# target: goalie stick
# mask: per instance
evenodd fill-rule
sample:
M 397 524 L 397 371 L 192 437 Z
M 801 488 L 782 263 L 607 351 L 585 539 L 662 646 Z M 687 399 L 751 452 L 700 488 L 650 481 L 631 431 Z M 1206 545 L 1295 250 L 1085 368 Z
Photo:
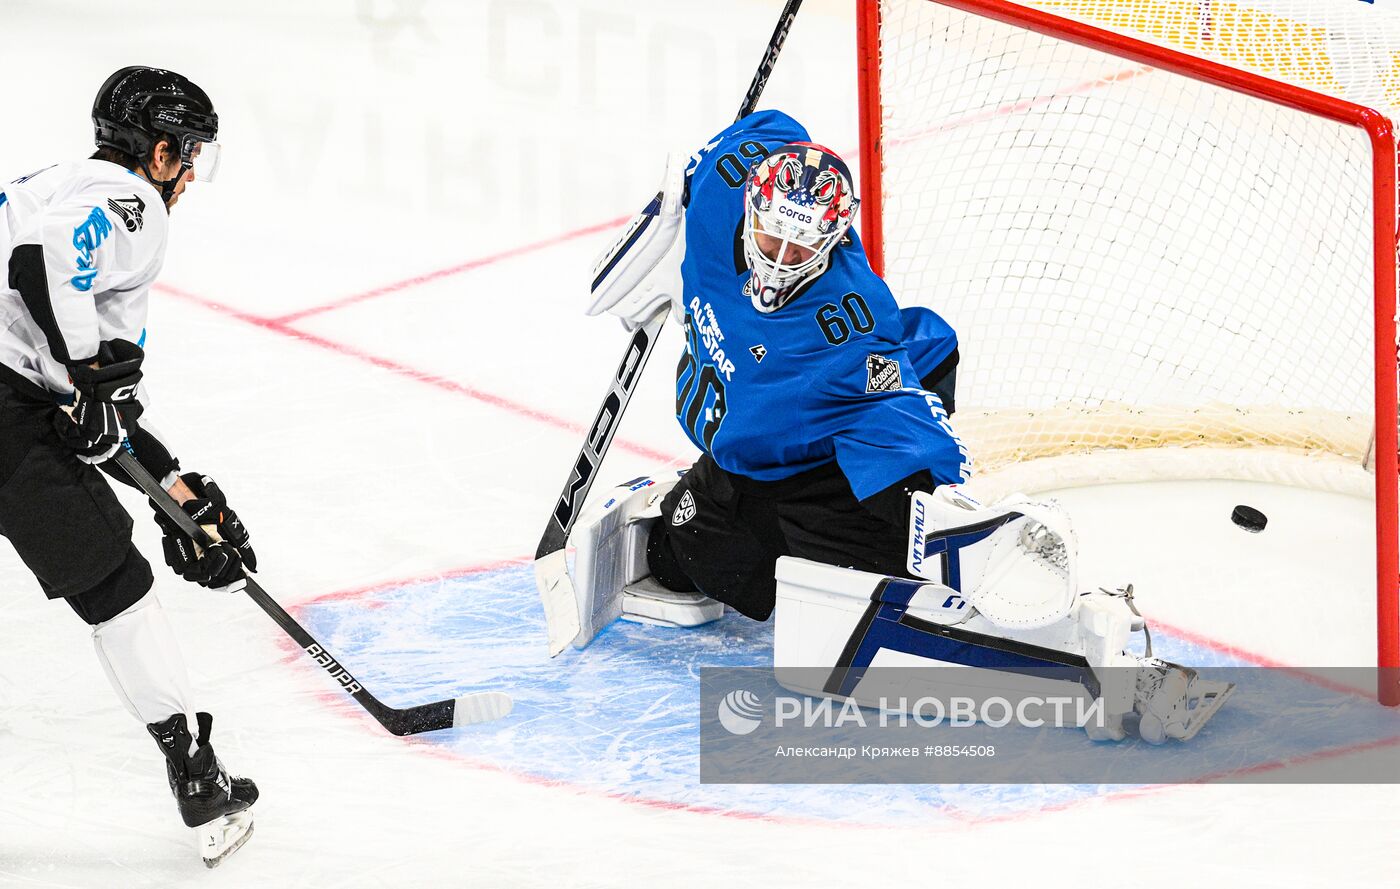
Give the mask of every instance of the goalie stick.
M 503 717 L 512 710 L 512 698 L 501 692 L 481 692 L 402 709 L 386 706 L 367 690 L 250 576 L 245 574 L 247 594 L 319 665 L 359 704 L 390 733 L 401 736 L 485 722 Z M 184 533 L 188 535 L 202 548 L 214 542 L 206 531 L 195 523 L 127 449 L 121 447 L 113 459 L 164 514 Z
M 568 575 L 565 547 L 570 533 L 595 480 L 596 475 L 641 374 L 655 346 L 669 309 L 665 305 L 635 330 L 602 403 L 594 419 L 550 517 L 535 556 L 536 583 L 545 609 L 550 657 L 558 656 L 579 633 L 580 623 L 572 583 Z M 787 0 L 735 119 L 736 123 L 754 111 L 803 0 Z M 658 193 L 634 228 L 625 233 L 599 267 L 606 270 L 648 226 L 661 206 L 663 194 Z M 592 283 L 597 287 L 601 276 Z

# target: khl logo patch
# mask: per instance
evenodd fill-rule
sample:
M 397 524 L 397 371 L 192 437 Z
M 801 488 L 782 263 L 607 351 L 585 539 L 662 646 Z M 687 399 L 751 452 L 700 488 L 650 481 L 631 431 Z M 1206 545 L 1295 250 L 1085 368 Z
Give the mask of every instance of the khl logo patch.
M 867 359 L 868 376 L 866 393 L 888 391 L 896 391 L 903 388 L 900 367 L 898 361 L 876 354 L 868 354 Z
M 684 524 L 693 518 L 696 513 L 696 507 L 691 492 L 686 490 L 673 513 L 671 524 L 674 526 L 679 526 Z

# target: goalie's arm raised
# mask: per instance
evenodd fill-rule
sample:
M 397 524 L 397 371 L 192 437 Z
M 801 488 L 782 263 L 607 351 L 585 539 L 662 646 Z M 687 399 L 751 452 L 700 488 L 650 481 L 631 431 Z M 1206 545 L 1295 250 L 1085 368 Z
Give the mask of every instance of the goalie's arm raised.
M 598 258 L 593 271 L 588 316 L 606 312 L 618 316 L 629 331 L 635 329 L 668 303 L 678 307 L 681 302 L 681 265 L 685 251 L 684 227 L 686 172 L 690 159 L 688 154 L 674 153 L 669 157 L 661 190 L 643 210 L 631 219 L 613 245 Z

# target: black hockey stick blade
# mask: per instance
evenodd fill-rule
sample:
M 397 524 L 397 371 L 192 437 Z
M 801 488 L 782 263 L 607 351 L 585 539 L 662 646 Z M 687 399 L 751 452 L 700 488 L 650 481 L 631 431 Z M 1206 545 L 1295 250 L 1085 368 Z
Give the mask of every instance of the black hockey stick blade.
M 511 711 L 514 702 L 508 695 L 498 692 L 481 692 L 403 709 L 394 708 L 384 704 L 376 698 L 265 591 L 252 576 L 245 575 L 246 583 L 245 592 L 319 665 L 358 703 L 390 733 L 401 736 L 484 722 L 503 717 Z M 209 535 L 189 517 L 130 452 L 122 447 L 113 459 L 164 514 L 182 531 L 203 548 L 213 544 Z

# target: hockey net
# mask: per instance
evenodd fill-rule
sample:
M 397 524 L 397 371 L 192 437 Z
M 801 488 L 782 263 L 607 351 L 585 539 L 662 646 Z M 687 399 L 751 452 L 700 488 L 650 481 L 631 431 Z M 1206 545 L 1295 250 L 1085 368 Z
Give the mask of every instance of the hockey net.
M 935 307 L 958 331 L 962 351 L 955 422 L 979 475 L 1007 476 L 1020 489 L 1173 477 L 1266 479 L 1377 498 L 1379 664 L 1400 667 L 1396 548 L 1396 150 L 1389 123 L 1400 111 L 1400 19 L 1364 4 L 1308 0 L 1024 0 L 860 0 L 862 232 L 868 251 L 902 303 Z M 1391 686 L 1381 697 L 1400 704 L 1400 689 Z

